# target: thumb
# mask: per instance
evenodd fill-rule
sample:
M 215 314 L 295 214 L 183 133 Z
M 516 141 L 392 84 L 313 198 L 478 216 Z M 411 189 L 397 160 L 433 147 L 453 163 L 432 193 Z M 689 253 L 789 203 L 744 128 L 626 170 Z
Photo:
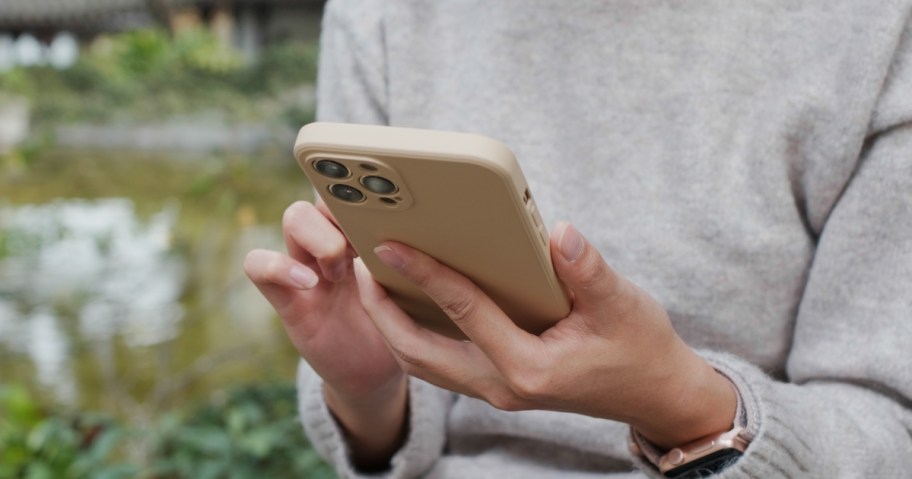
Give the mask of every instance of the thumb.
M 597 250 L 581 235 L 577 229 L 568 223 L 559 223 L 552 232 L 550 245 L 553 265 L 559 278 L 573 294 L 574 309 L 582 312 L 606 309 L 610 303 L 623 296 L 629 288 L 627 280 L 610 268 Z

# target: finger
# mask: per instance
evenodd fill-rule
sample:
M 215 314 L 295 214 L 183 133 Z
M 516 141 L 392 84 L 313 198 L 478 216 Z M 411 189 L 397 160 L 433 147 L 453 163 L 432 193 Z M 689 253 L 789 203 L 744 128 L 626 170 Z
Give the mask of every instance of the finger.
M 244 271 L 255 284 L 271 284 L 288 288 L 304 290 L 311 289 L 316 286 L 319 280 L 315 272 L 286 255 L 277 252 L 259 249 L 254 249 L 247 254 L 244 261 Z
M 290 257 L 277 252 L 259 249 L 251 250 L 246 256 L 243 267 L 246 274 L 274 307 L 280 311 L 290 302 L 295 291 L 312 289 L 317 285 L 319 280 L 317 274 L 309 268 L 299 263 Z
M 403 370 L 411 375 L 446 389 L 475 397 L 481 397 L 480 387 L 492 381 L 480 379 L 500 376 L 495 368 L 474 344 L 445 337 L 418 326 L 403 310 L 396 305 L 381 286 L 375 282 L 361 260 L 357 258 L 354 262 L 354 272 L 357 282 L 362 305 L 384 338 Z
M 629 282 L 610 268 L 596 249 L 570 223 L 558 223 L 551 235 L 551 246 L 552 260 L 558 277 L 573 294 L 574 300 L 574 311 L 585 314 L 604 310 L 612 303 L 623 298 L 629 291 Z M 600 317 L 597 313 L 589 316 Z
M 330 281 L 335 282 L 341 281 L 347 274 L 350 258 L 348 241 L 337 227 L 313 205 L 302 200 L 289 206 L 283 217 L 283 228 L 286 242 L 290 255 L 299 261 L 306 264 L 316 262 L 318 268 L 323 277 Z
M 380 259 L 387 265 L 415 284 L 436 303 L 447 315 L 493 362 L 504 373 L 526 363 L 532 354 L 539 338 L 521 329 L 479 288 L 467 278 L 423 253 L 398 243 L 385 242 L 374 250 Z
M 339 224 L 338 222 L 322 198 L 318 197 L 316 202 L 314 204 L 318 211 L 319 211 L 327 218 L 338 228 Z

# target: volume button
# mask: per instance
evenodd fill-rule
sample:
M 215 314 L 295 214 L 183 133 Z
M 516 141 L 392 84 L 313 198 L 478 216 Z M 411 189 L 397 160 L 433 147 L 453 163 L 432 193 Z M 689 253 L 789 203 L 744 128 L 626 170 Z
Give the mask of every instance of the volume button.
M 530 198 L 526 203 L 526 208 L 532 218 L 534 222 L 537 226 L 541 227 L 542 223 L 539 213 L 537 209 L 534 200 Z

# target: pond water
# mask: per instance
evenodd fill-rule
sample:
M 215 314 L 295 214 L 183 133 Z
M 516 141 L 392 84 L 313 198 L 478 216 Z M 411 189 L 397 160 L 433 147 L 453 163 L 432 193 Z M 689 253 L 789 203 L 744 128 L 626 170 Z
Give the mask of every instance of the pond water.
M 309 187 L 291 159 L 267 161 L 219 156 L 188 158 L 91 153 L 52 152 L 41 155 L 28 165 L 0 167 L 0 382 L 26 384 L 52 408 L 101 410 L 134 419 L 153 418 L 160 411 L 218 391 L 237 382 L 273 379 L 292 381 L 296 357 L 272 311 L 243 274 L 241 265 L 244 254 L 253 247 L 282 248 L 280 217 L 285 206 L 296 199 L 309 197 Z

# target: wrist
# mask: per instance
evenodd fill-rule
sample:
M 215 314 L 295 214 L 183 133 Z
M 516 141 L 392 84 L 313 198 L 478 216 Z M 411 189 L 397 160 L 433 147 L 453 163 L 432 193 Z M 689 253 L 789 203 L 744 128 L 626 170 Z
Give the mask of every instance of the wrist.
M 730 385 L 736 396 L 737 406 L 732 428 L 722 432 L 711 434 L 691 442 L 679 445 L 670 450 L 661 450 L 640 435 L 635 429 L 631 428 L 629 445 L 632 453 L 646 460 L 658 469 L 665 477 L 676 478 L 707 477 L 707 475 L 717 473 L 735 463 L 745 452 L 753 437 L 745 429 L 746 423 L 743 411 L 743 401 L 734 384 L 730 382 Z M 730 381 L 726 375 L 726 380 Z
M 362 411 L 367 411 L 377 415 L 378 407 L 395 403 L 401 398 L 402 394 L 407 387 L 407 376 L 400 372 L 382 384 L 368 391 L 359 391 L 354 393 L 346 389 L 335 388 L 330 383 L 323 381 L 323 395 L 327 404 L 333 412 L 337 408 L 355 412 Z
M 407 434 L 408 377 L 403 374 L 396 377 L 379 389 L 367 394 L 356 396 L 339 394 L 325 382 L 323 392 L 324 399 L 331 414 L 339 425 L 350 448 L 352 462 L 362 471 L 376 471 L 388 468 L 390 459 L 405 441 Z
M 691 358 L 686 362 L 678 364 L 688 364 L 676 373 L 676 380 L 669 381 L 659 394 L 661 398 L 653 411 L 644 411 L 648 415 L 630 424 L 640 435 L 662 450 L 667 450 L 706 436 L 730 430 L 734 422 L 738 403 L 737 394 L 729 381 L 688 348 Z

